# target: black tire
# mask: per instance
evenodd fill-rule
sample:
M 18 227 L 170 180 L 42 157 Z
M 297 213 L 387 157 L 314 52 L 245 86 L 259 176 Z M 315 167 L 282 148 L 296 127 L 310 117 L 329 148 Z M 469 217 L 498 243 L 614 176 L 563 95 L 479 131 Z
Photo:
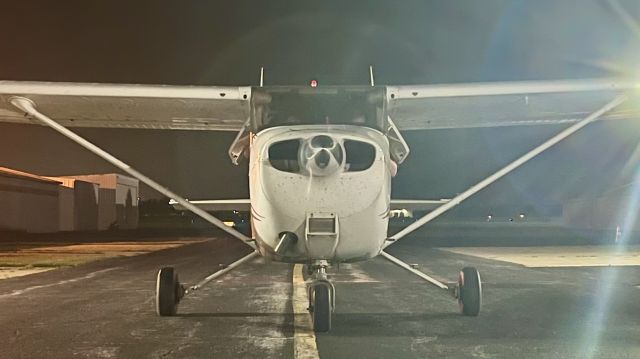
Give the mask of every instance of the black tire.
M 156 311 L 159 316 L 174 316 L 177 312 L 177 308 L 181 295 L 181 286 L 180 286 L 177 274 L 173 267 L 163 267 L 158 273 L 156 287 Z
M 458 300 L 460 305 L 461 313 L 466 316 L 477 316 L 480 311 L 482 300 L 482 288 L 480 275 L 476 268 L 470 267 L 465 267 L 460 271 L 459 278 L 459 296 Z
M 313 309 L 312 311 L 314 332 L 328 332 L 331 328 L 331 305 L 330 290 L 328 286 L 323 284 L 319 284 L 314 287 L 313 292 Z

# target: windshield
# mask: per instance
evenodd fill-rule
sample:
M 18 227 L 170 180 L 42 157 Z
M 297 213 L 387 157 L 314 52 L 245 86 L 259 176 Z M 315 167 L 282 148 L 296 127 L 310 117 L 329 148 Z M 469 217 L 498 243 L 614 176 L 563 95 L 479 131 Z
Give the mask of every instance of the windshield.
M 266 101 L 254 101 L 254 110 L 253 123 L 255 131 L 278 126 L 294 125 L 343 124 L 365 126 L 382 130 L 384 117 L 383 115 L 384 103 L 382 94 L 384 90 L 375 88 L 365 88 L 345 89 L 336 87 L 320 89 L 278 88 L 267 90 L 257 95 Z

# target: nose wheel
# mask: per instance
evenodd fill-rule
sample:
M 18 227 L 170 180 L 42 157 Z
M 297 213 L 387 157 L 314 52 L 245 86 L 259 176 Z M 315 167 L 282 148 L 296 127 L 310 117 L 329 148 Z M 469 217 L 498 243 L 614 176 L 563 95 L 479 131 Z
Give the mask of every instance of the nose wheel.
M 335 286 L 327 279 L 326 272 L 326 263 L 313 267 L 313 279 L 308 288 L 309 302 L 309 311 L 311 312 L 314 330 L 316 332 L 328 332 L 331 328 L 332 314 L 335 307 Z

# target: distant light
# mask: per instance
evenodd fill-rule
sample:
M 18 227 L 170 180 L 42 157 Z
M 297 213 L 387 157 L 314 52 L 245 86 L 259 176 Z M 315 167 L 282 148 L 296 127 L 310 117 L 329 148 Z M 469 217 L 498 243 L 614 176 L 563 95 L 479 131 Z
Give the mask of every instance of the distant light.
M 413 218 L 413 212 L 409 210 L 405 209 L 394 209 L 389 212 L 391 218 Z
M 313 79 L 312 81 L 311 79 L 310 85 L 312 88 L 316 88 L 318 85 L 318 84 L 317 80 Z
M 524 213 L 520 213 L 519 215 L 520 219 L 524 219 L 525 218 L 525 214 Z

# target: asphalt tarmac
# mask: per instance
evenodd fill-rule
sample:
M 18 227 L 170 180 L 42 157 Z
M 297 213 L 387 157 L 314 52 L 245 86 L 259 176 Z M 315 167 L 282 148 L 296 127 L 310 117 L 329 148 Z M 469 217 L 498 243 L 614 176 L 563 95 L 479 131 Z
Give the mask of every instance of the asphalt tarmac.
M 390 247 L 389 252 L 441 280 L 454 281 L 461 266 L 474 265 L 480 270 L 484 287 L 484 302 L 481 314 L 475 318 L 458 315 L 458 303 L 445 292 L 381 258 L 358 264 L 343 265 L 331 272 L 338 292 L 332 331 L 315 336 L 317 355 L 323 358 L 640 358 L 640 267 L 599 267 L 535 268 L 424 247 L 419 240 L 410 239 Z M 229 263 L 249 252 L 242 244 L 229 239 L 212 240 L 134 257 L 109 259 L 79 266 L 0 281 L 0 358 L 293 358 L 305 330 L 294 316 L 292 298 L 295 286 L 292 282 L 293 266 L 266 262 L 260 258 L 243 266 L 185 298 L 176 317 L 157 317 L 154 311 L 155 276 L 160 266 L 175 265 L 183 282 L 192 284 L 216 269 L 220 263 Z

